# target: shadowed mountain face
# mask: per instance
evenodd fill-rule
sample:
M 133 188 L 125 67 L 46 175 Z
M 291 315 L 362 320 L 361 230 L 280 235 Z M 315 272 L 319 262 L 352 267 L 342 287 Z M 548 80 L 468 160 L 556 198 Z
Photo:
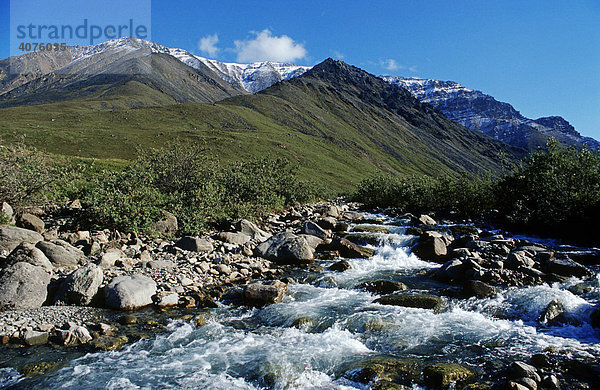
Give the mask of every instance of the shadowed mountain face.
M 66 51 L 48 52 L 36 52 L 10 59 L 0 60 L 0 106 L 9 106 L 51 103 L 81 98 L 92 99 L 102 103 L 104 108 L 120 100 L 126 106 L 157 105 L 190 102 L 215 102 L 231 96 L 246 93 L 242 88 L 232 86 L 202 64 L 195 68 L 191 68 L 172 56 L 164 53 L 157 52 L 153 43 L 134 39 L 122 39 L 91 47 L 69 47 Z
M 360 69 L 339 61 L 328 59 L 299 77 L 275 85 L 253 96 L 242 96 L 229 99 L 222 103 L 242 105 L 275 119 L 290 129 L 326 139 L 341 146 L 359 158 L 363 152 L 366 157 L 370 155 L 366 148 L 393 158 L 388 168 L 403 172 L 402 166 L 410 166 L 423 173 L 462 171 L 467 172 L 498 171 L 501 166 L 501 158 L 518 159 L 524 155 L 523 151 L 464 127 L 446 118 L 443 114 L 426 104 L 421 103 L 406 90 L 391 84 Z

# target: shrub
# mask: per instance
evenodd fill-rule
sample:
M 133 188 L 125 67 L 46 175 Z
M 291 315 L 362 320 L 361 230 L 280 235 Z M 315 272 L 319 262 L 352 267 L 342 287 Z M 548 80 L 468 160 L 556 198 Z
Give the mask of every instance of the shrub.
M 22 144 L 12 145 L 13 146 L 0 145 L 0 200 L 5 201 L 13 205 L 21 205 L 34 202 L 43 202 L 45 199 L 45 193 L 48 189 L 59 177 L 54 166 L 51 163 L 48 157 L 34 149 L 26 148 Z

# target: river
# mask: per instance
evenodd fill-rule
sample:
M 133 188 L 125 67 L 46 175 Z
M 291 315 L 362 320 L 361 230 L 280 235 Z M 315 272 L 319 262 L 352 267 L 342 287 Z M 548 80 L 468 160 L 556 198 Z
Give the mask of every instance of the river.
M 368 259 L 347 259 L 353 267 L 343 272 L 326 271 L 332 261 L 317 261 L 325 272 L 297 271 L 282 302 L 261 308 L 252 308 L 225 303 L 207 313 L 206 324 L 198 326 L 182 321 L 171 321 L 167 332 L 135 342 L 118 351 L 91 353 L 72 360 L 69 366 L 53 373 L 31 379 L 13 378 L 12 388 L 141 389 L 255 389 L 264 388 L 297 389 L 366 389 L 369 385 L 355 381 L 356 363 L 377 355 L 416 359 L 421 362 L 451 362 L 463 364 L 486 377 L 493 378 L 494 372 L 514 360 L 547 350 L 559 351 L 577 357 L 600 357 L 600 332 L 589 325 L 589 316 L 600 296 L 600 276 L 586 283 L 589 290 L 582 296 L 571 293 L 568 289 L 581 281 L 573 278 L 563 283 L 520 288 L 504 288 L 493 298 L 446 299 L 445 308 L 440 312 L 424 309 L 382 305 L 373 302 L 378 296 L 354 288 L 362 282 L 383 279 L 403 282 L 413 291 L 440 293 L 448 286 L 430 279 L 425 272 L 441 266 L 435 263 L 422 261 L 409 252 L 415 237 L 405 234 L 405 222 L 380 215 L 367 215 L 384 219 L 383 224 L 390 229 L 389 233 L 370 233 L 378 242 L 375 255 Z M 561 300 L 573 324 L 545 327 L 536 322 L 540 314 L 553 299 Z

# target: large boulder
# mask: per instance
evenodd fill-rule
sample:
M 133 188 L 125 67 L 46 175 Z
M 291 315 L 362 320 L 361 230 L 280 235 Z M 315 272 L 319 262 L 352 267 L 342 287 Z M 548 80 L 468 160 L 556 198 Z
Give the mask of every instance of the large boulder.
M 287 290 L 287 285 L 280 281 L 275 281 L 269 284 L 253 283 L 245 286 L 243 293 L 244 302 L 249 305 L 254 306 L 262 306 L 274 303 L 281 302 L 283 296 Z
M 421 224 L 431 226 L 437 225 L 437 223 L 433 218 L 428 215 L 422 214 L 418 219 L 418 220 Z
M 434 236 L 425 236 L 412 250 L 413 253 L 423 260 L 438 262 L 443 261 L 447 253 L 447 245 L 445 241 L 442 237 Z
M 38 217 L 32 214 L 28 213 L 24 213 L 18 216 L 16 221 L 16 225 L 23 228 L 35 231 L 41 234 L 45 231 L 45 225 L 43 221 Z
M 0 277 L 0 310 L 7 310 L 11 309 L 20 310 L 41 307 L 46 300 L 47 296 L 47 291 L 51 276 L 45 269 L 25 262 L 18 262 L 6 268 Z
M 331 236 L 331 232 L 327 231 L 320 226 L 316 223 L 311 221 L 308 221 L 303 224 L 301 231 L 303 234 L 315 236 L 323 240 L 328 238 Z
M 242 219 L 235 224 L 236 231 L 247 235 L 257 242 L 262 242 L 266 240 L 272 236 L 271 234 L 261 229 L 255 224 L 248 220 Z
M 36 247 L 42 251 L 54 265 L 58 266 L 75 267 L 85 258 L 83 251 L 62 240 L 56 240 L 51 242 L 45 241 L 41 241 L 36 244 Z
M 530 258 L 526 252 L 521 250 L 517 250 L 510 253 L 504 263 L 507 268 L 512 269 L 517 269 L 521 267 L 530 268 L 535 267 L 535 261 L 531 258 Z
M 5 251 L 9 252 L 13 250 L 20 244 L 24 242 L 35 244 L 38 242 L 43 240 L 43 236 L 40 234 L 34 231 L 13 226 L 5 225 L 0 225 L 0 252 Z
M 592 276 L 593 272 L 586 267 L 574 261 L 567 257 L 563 257 L 559 258 L 551 258 L 547 260 L 545 265 L 546 269 L 549 273 L 553 273 L 558 275 L 570 277 L 570 276 L 583 277 Z
M 312 248 L 304 238 L 288 232 L 283 232 L 271 237 L 256 247 L 256 253 L 262 257 L 276 262 L 282 264 L 292 264 L 299 265 L 311 263 L 315 260 Z
M 12 251 L 9 255 L 6 260 L 6 265 L 11 265 L 19 262 L 23 262 L 31 264 L 35 266 L 42 267 L 48 272 L 52 272 L 53 268 L 52 264 L 45 254 L 33 244 L 25 242 L 23 242 Z
M 57 294 L 56 301 L 67 304 L 84 305 L 89 305 L 98 292 L 99 288 L 103 281 L 103 272 L 101 268 L 93 264 L 89 264 L 72 272 L 62 283 Z
M 163 219 L 152 224 L 151 229 L 159 233 L 166 235 L 172 235 L 176 233 L 178 229 L 178 222 L 176 217 L 172 214 L 163 210 Z
M 131 310 L 152 304 L 152 296 L 156 294 L 156 283 L 150 278 L 140 274 L 129 276 L 120 276 L 116 277 L 106 286 L 105 297 L 106 305 L 111 308 L 126 310 Z
M 175 243 L 175 246 L 185 250 L 199 252 L 212 252 L 214 249 L 214 247 L 210 241 L 197 237 L 185 236 Z
M 337 251 L 342 257 L 351 258 L 368 258 L 374 255 L 375 250 L 357 245 L 350 241 L 344 238 L 334 237 L 331 242 L 328 246 L 330 250 Z

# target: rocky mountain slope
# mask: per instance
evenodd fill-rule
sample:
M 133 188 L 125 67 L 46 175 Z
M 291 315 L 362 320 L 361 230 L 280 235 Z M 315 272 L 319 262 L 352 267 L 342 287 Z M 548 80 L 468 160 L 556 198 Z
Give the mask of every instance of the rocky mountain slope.
M 592 138 L 581 136 L 566 120 L 559 116 L 545 117 L 533 120 L 525 117 L 510 104 L 498 101 L 494 98 L 480 91 L 467 88 L 462 85 L 452 81 L 448 81 L 390 76 L 383 76 L 384 80 L 407 89 L 422 102 L 429 104 L 443 112 L 448 118 L 474 130 L 479 130 L 488 135 L 513 145 L 529 149 L 544 145 L 547 138 L 551 136 L 566 144 L 579 146 L 587 145 L 593 148 L 600 148 L 600 143 Z
M 193 69 L 168 53 L 165 47 L 150 42 L 131 38 L 122 38 L 94 46 L 82 47 L 68 47 L 66 51 L 46 52 L 34 52 L 0 61 L 0 107 L 50 103 L 81 98 L 97 100 L 102 103 L 102 108 L 112 108 L 124 105 L 128 106 L 157 105 L 190 102 L 213 102 L 247 92 L 242 88 L 231 85 L 201 63 Z

